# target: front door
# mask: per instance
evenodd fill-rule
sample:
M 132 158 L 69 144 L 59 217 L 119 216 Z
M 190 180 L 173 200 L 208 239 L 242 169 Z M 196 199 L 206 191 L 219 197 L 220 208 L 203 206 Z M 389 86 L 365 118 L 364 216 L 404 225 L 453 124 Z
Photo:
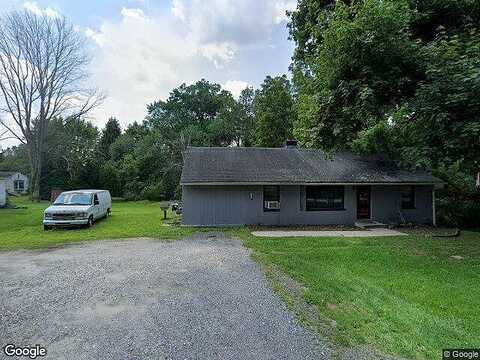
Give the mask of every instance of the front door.
M 370 186 L 362 186 L 357 188 L 357 218 L 360 219 L 370 219 L 371 214 L 370 213 L 371 190 Z

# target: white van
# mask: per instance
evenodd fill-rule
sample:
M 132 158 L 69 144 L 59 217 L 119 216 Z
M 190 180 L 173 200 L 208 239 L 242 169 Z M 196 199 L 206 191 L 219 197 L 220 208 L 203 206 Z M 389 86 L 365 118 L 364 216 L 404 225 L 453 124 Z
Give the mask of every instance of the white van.
M 109 191 L 105 190 L 76 190 L 72 191 L 62 192 L 53 203 L 53 204 L 44 211 L 44 221 L 43 219 L 44 230 L 48 230 L 55 226 L 74 226 L 78 225 L 91 227 L 97 219 L 106 217 L 110 214 L 112 203 Z

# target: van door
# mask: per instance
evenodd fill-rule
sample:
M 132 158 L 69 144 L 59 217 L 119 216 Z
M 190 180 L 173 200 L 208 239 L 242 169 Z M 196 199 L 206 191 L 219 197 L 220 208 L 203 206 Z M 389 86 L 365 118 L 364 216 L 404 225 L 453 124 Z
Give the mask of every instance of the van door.
M 101 206 L 99 200 L 99 198 L 97 194 L 94 194 L 94 202 L 93 213 L 94 219 L 98 219 L 101 215 Z

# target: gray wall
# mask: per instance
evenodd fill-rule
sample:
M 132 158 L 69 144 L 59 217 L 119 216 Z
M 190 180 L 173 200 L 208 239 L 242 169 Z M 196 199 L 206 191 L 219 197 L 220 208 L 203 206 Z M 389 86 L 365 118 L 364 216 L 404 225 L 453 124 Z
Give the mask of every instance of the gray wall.
M 345 186 L 344 210 L 338 211 L 305 211 L 305 186 L 280 186 L 280 193 L 281 210 L 277 212 L 263 212 L 263 186 L 183 186 L 183 224 L 188 225 L 242 225 L 246 224 L 277 225 L 325 225 L 340 224 L 353 225 L 356 220 L 356 191 L 354 186 Z M 399 222 L 398 209 L 401 200 L 399 186 L 372 186 L 372 219 L 385 222 Z M 408 222 L 432 223 L 432 186 L 416 186 L 416 210 L 402 210 Z
M 401 195 L 399 186 L 372 186 L 372 219 L 387 223 L 394 223 L 399 222 L 399 215 L 398 210 L 401 205 Z M 426 224 L 430 224 L 433 222 L 432 201 L 432 194 L 433 186 L 415 186 L 415 209 L 406 209 L 401 211 L 407 222 Z

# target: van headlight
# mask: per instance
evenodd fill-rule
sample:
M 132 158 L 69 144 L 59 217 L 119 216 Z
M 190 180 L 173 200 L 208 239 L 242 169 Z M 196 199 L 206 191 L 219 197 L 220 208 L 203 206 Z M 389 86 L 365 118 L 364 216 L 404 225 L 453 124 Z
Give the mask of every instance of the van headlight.
M 78 212 L 77 217 L 81 219 L 87 218 L 88 214 L 85 212 L 81 212 L 83 213 L 79 213 Z
M 51 219 L 53 218 L 53 214 L 51 213 L 45 213 L 44 216 L 45 219 Z

